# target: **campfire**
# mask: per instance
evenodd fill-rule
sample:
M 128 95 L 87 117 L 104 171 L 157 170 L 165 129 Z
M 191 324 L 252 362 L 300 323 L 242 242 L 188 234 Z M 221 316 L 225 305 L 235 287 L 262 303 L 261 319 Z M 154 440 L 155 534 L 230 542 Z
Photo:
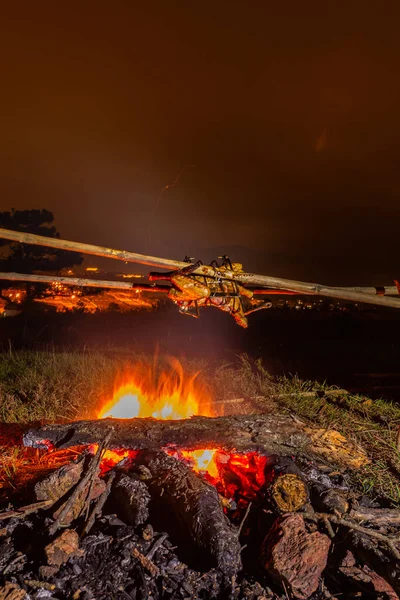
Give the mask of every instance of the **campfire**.
M 400 525 L 400 511 L 385 508 L 353 491 L 347 477 L 327 463 L 309 427 L 288 415 L 251 413 L 238 409 L 243 403 L 214 400 L 197 374 L 187 377 L 178 361 L 171 361 L 169 370 L 160 371 L 141 362 L 133 372 L 123 372 L 117 380 L 112 398 L 104 398 L 92 420 L 50 425 L 30 430 L 24 435 L 24 445 L 51 452 L 74 451 L 74 458 L 35 484 L 33 503 L 0 513 L 0 536 L 0 561 L 6 593 L 34 594 L 41 589 L 48 591 L 47 598 L 101 598 L 237 598 L 330 598 L 344 587 L 361 597 L 394 598 L 399 590 L 400 556 L 397 541 Z
M 223 403 L 213 403 L 207 390 L 198 381 L 198 373 L 186 378 L 182 365 L 175 359 L 169 359 L 171 370 L 163 370 L 157 377 L 153 369 L 146 363 L 138 363 L 134 372 L 126 372 L 118 376 L 112 398 L 104 403 L 97 415 L 98 419 L 109 418 L 153 418 L 163 420 L 177 420 L 186 419 L 196 416 L 206 416 L 211 417 L 222 416 L 224 409 Z M 216 487 L 223 497 L 233 499 L 238 493 L 250 500 L 261 488 L 265 480 L 264 473 L 266 458 L 255 453 L 243 454 L 223 452 L 217 448 L 207 448 L 192 450 L 181 449 L 175 450 L 164 449 L 167 455 L 172 456 L 188 465 L 193 471 L 200 474 L 210 483 Z M 136 451 L 121 450 L 105 450 L 100 466 L 103 474 L 124 459 L 135 459 Z M 97 450 L 97 445 L 92 445 L 92 452 Z

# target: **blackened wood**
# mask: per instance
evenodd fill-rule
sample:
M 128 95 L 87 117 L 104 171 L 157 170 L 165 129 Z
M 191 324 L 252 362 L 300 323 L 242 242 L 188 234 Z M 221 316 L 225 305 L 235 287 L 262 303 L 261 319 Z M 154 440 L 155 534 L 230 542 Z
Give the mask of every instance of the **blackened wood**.
M 361 564 L 365 564 L 382 577 L 391 585 L 397 594 L 400 594 L 400 562 L 393 560 L 392 554 L 382 549 L 375 540 L 364 534 L 354 531 L 349 531 L 346 536 L 345 540 L 354 555 Z
M 320 512 L 326 512 L 339 515 L 343 515 L 347 513 L 349 509 L 349 504 L 347 495 L 344 490 L 337 488 L 326 489 L 323 485 L 319 484 L 310 485 L 311 497 L 311 501 L 314 509 Z
M 211 559 L 211 564 L 219 569 L 226 577 L 231 578 L 241 569 L 240 546 L 237 530 L 232 526 L 225 515 L 216 489 L 196 474 L 182 462 L 162 452 L 142 451 L 135 459 L 135 463 L 146 467 L 147 476 L 145 482 L 148 487 L 158 515 L 165 520 L 164 527 L 172 529 L 171 534 L 178 531 L 183 535 L 197 548 L 199 552 Z
M 148 507 L 150 500 L 150 495 L 146 485 L 141 481 L 137 480 L 130 476 L 125 474 L 120 474 L 115 482 L 110 500 L 113 508 L 118 516 L 126 523 L 135 527 L 145 522 L 149 515 Z
M 100 496 L 94 506 L 85 525 L 83 530 L 82 535 L 87 535 L 90 531 L 95 522 L 96 517 L 100 516 L 105 503 L 110 493 L 112 485 L 116 475 L 116 471 L 111 471 L 108 477 L 106 486 L 104 492 Z
M 111 425 L 113 429 L 113 437 L 107 444 L 107 448 L 144 449 L 158 449 L 167 447 L 193 449 L 216 447 L 229 451 L 235 450 L 242 452 L 257 451 L 264 454 L 288 454 L 304 449 L 311 443 L 310 439 L 303 431 L 301 425 L 287 415 L 241 415 L 214 418 L 197 416 L 186 420 L 166 421 L 149 418 L 143 419 L 105 419 L 77 422 L 59 425 L 46 425 L 39 429 L 32 429 L 25 434 L 23 440 L 25 445 L 40 448 L 47 448 L 52 445 L 58 448 L 65 448 L 77 445 L 97 443 L 103 440 Z

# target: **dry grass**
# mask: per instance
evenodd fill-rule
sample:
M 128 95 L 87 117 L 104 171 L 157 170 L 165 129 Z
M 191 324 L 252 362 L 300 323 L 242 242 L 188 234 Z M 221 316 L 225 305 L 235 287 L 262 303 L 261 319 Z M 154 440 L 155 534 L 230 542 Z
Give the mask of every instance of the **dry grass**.
M 396 448 L 395 440 L 400 423 L 400 406 L 384 400 L 371 400 L 365 397 L 346 394 L 329 395 L 334 388 L 312 382 L 304 382 L 295 377 L 273 380 L 260 361 L 255 362 L 243 355 L 233 363 L 214 366 L 203 362 L 183 361 L 186 373 L 201 371 L 200 378 L 207 382 L 211 394 L 221 399 L 245 397 L 255 399 L 266 412 L 272 408 L 296 414 L 300 418 L 318 427 L 335 429 L 364 448 L 372 462 L 369 466 L 361 468 L 354 476 L 360 489 L 371 495 L 385 496 L 394 504 L 400 506 L 400 455 Z M 18 443 L 21 437 L 21 426 L 37 421 L 62 421 L 93 417 L 100 401 L 112 393 L 114 381 L 119 371 L 143 356 L 123 356 L 119 354 L 62 352 L 23 352 L 0 354 L 0 424 L 15 424 L 15 430 L 9 425 L 5 432 L 0 430 L 0 487 L 16 486 L 27 467 L 41 469 L 50 468 L 42 454 L 21 448 Z M 53 460 L 65 460 L 61 454 Z M 164 362 L 159 359 L 160 368 Z

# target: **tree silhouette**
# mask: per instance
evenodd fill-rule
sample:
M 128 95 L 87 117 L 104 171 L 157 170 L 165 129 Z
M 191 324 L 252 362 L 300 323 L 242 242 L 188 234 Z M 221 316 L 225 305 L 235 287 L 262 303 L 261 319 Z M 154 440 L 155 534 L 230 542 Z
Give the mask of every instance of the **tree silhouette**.
M 57 271 L 63 268 L 68 268 L 82 263 L 83 257 L 80 253 L 15 242 L 0 239 L 0 246 L 4 247 L 3 256 L 0 260 L 0 270 L 4 272 L 10 272 L 31 273 L 35 271 Z M 8 212 L 0 212 L 0 227 L 28 233 L 38 234 L 43 236 L 56 238 L 60 237 L 53 223 L 54 219 L 53 213 L 44 209 L 18 210 L 13 209 Z

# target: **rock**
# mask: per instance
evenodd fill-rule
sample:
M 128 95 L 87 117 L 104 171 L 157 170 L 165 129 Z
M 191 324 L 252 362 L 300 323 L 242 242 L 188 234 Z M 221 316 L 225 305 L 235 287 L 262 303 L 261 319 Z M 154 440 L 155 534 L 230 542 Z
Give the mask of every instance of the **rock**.
M 86 504 L 88 491 L 89 483 L 87 487 L 81 490 L 68 512 L 60 524 L 63 527 L 67 527 L 76 519 L 80 516 Z M 106 490 L 106 484 L 103 480 L 96 477 L 91 491 L 89 500 L 91 501 L 96 499 Z M 68 498 L 53 514 L 55 520 L 59 515 L 68 501 Z
M 77 484 L 82 474 L 84 460 L 70 463 L 60 468 L 35 485 L 35 493 L 38 501 L 51 500 L 55 502 L 63 497 L 71 488 Z
M 83 556 L 84 551 L 79 549 L 79 536 L 74 530 L 67 529 L 45 548 L 48 564 L 52 566 L 60 566 L 64 563 L 71 557 Z
M 42 579 L 47 579 L 54 576 L 58 571 L 58 567 L 45 565 L 41 565 L 39 568 L 39 574 Z
M 326 565 L 331 542 L 327 536 L 318 532 L 310 533 L 306 531 L 304 521 L 301 515 L 297 513 L 278 520 L 265 538 L 262 551 L 264 567 L 274 578 L 279 583 L 283 582 L 294 598 L 304 600 L 317 590 L 320 577 Z

